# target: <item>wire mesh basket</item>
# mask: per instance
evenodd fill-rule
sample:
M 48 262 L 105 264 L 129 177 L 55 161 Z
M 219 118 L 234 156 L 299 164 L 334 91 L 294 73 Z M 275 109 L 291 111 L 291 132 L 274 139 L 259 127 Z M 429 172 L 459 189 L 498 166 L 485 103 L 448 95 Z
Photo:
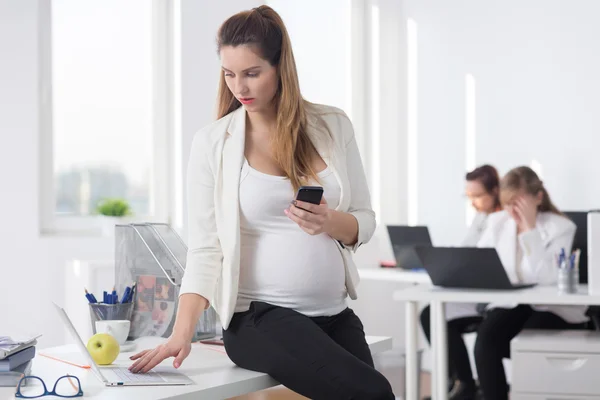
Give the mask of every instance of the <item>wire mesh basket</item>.
M 185 269 L 187 247 L 179 235 L 167 224 L 145 223 L 117 225 L 115 229 L 115 280 L 118 291 L 123 291 L 125 287 L 135 285 L 131 323 L 129 340 L 144 336 L 153 336 L 168 337 L 172 332 L 178 303 L 179 289 Z M 196 327 L 195 340 L 214 337 L 216 333 L 216 313 L 211 306 L 203 314 Z

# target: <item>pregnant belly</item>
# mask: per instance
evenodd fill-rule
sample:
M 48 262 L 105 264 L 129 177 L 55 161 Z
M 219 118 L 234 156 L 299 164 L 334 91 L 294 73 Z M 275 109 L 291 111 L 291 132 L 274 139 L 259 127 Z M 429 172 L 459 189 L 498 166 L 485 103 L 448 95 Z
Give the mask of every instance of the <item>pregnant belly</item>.
M 337 246 L 331 237 L 325 234 L 312 236 L 302 232 L 297 234 L 248 236 L 242 239 L 240 266 L 240 278 L 239 293 L 259 299 L 266 293 L 277 298 L 281 302 L 285 302 L 287 296 L 291 302 L 312 301 L 337 301 L 345 296 L 345 276 L 343 258 Z

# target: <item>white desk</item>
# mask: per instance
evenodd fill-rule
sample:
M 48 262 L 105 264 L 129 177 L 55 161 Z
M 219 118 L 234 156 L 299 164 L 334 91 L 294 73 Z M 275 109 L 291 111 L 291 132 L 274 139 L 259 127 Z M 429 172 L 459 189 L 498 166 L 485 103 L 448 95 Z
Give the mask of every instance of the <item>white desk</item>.
M 32 375 L 40 376 L 51 389 L 56 379 L 68 373 L 76 376 L 80 379 L 85 398 L 119 400 L 142 399 L 148 400 L 169 399 L 216 399 L 224 399 L 272 387 L 280 384 L 266 374 L 245 370 L 234 365 L 226 355 L 222 346 L 208 346 L 194 343 L 192 347 L 192 351 L 179 370 L 191 378 L 196 384 L 184 386 L 124 387 L 104 387 L 91 370 L 75 367 L 37 355 L 34 360 Z M 37 352 L 84 364 L 84 360 L 73 344 L 41 350 Z M 367 341 L 373 354 L 392 349 L 392 338 L 368 336 Z M 141 338 L 137 350 L 155 346 L 165 339 L 155 338 Z M 132 353 L 121 353 L 114 365 L 128 366 L 132 363 L 128 358 Z M 2 387 L 0 391 L 0 399 L 14 399 L 14 388 Z M 163 365 L 172 366 L 173 358 L 164 361 Z
M 447 350 L 446 327 L 444 303 L 509 303 L 551 305 L 600 305 L 600 295 L 588 295 L 587 285 L 580 285 L 578 294 L 559 295 L 555 286 L 542 286 L 526 289 L 506 291 L 475 290 L 465 289 L 449 289 L 437 287 L 426 284 L 420 284 L 394 292 L 394 301 L 406 301 L 406 322 L 405 326 L 406 334 L 406 400 L 416 400 L 417 386 L 417 342 L 418 324 L 417 305 L 419 301 L 431 303 L 431 347 L 433 360 L 432 377 L 432 392 L 435 400 L 447 400 Z
M 361 280 L 380 281 L 390 282 L 413 283 L 417 284 L 420 283 L 431 283 L 429 275 L 424 271 L 419 271 L 405 270 L 398 268 L 384 268 L 379 267 L 375 268 L 360 268 L 358 269 Z

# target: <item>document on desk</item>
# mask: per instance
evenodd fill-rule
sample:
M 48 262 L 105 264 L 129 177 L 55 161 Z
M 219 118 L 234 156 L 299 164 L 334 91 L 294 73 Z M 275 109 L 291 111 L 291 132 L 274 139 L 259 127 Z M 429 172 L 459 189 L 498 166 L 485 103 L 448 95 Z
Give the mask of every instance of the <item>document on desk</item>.
M 4 359 L 9 356 L 22 350 L 37 344 L 37 339 L 43 335 L 35 335 L 25 338 L 17 339 L 13 339 L 8 336 L 0 336 L 0 360 Z

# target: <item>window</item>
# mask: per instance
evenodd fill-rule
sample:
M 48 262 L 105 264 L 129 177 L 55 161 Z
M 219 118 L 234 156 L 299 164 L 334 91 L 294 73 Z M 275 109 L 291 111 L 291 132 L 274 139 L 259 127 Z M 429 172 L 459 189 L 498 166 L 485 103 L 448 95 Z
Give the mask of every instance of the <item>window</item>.
M 304 0 L 300 1 L 278 0 L 268 0 L 267 4 L 275 9 L 281 16 L 289 33 L 297 67 L 302 94 L 309 101 L 334 106 L 344 110 L 351 118 L 352 108 L 351 62 L 351 43 L 348 39 L 350 30 L 351 0 L 332 0 L 324 2 L 319 0 Z
M 168 222 L 171 196 L 169 159 L 173 147 L 168 139 L 172 137 L 171 120 L 170 65 L 171 59 L 170 1 L 121 0 L 52 0 L 41 20 L 47 22 L 46 54 L 42 56 L 43 83 L 49 87 L 42 110 L 45 115 L 42 136 L 42 231 L 93 229 L 92 216 L 99 201 L 104 198 L 123 198 L 128 201 L 136 219 L 148 221 L 158 220 Z
M 379 215 L 381 191 L 379 157 L 375 156 L 380 148 L 379 133 L 379 83 L 379 62 L 380 50 L 378 29 L 379 17 L 377 2 L 373 3 L 360 0 L 267 0 L 267 4 L 272 7 L 281 15 L 290 36 L 300 82 L 300 88 L 305 99 L 312 102 L 334 106 L 344 110 L 353 123 L 357 143 L 371 190 L 372 202 L 377 215 Z

